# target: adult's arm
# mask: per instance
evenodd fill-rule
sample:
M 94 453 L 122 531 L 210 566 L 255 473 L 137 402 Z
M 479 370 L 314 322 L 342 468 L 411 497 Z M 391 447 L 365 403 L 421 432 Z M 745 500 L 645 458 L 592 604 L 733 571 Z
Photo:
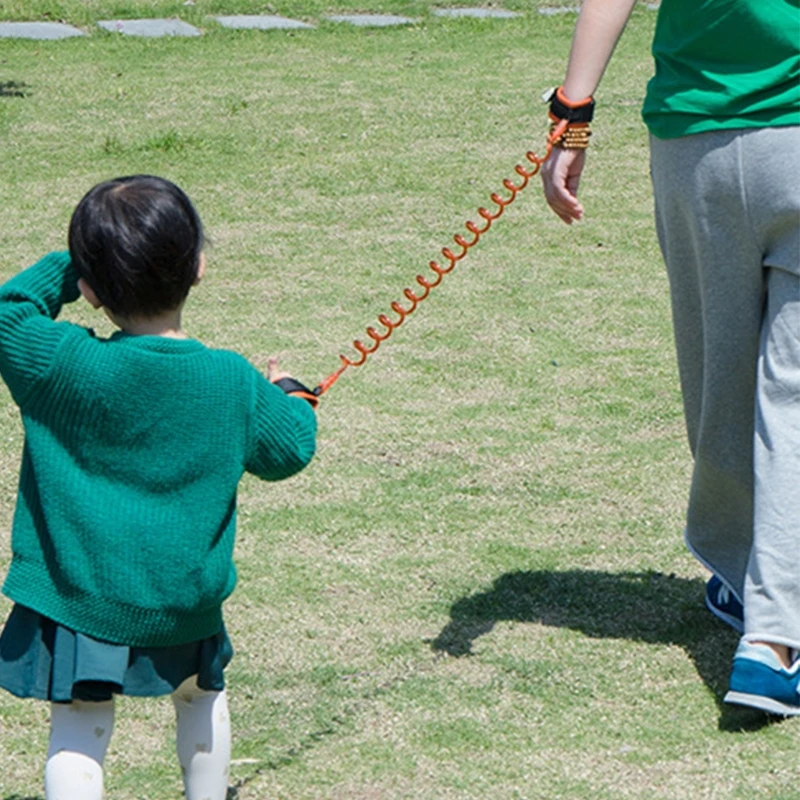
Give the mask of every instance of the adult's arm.
M 599 84 L 637 0 L 584 0 L 578 19 L 573 37 L 566 75 L 563 84 L 563 93 L 568 100 L 576 103 L 593 95 Z M 541 173 L 545 196 L 553 211 L 567 224 L 582 218 L 584 210 L 577 198 L 578 187 L 585 162 L 586 150 L 579 149 L 554 148 L 551 156 L 543 165 Z

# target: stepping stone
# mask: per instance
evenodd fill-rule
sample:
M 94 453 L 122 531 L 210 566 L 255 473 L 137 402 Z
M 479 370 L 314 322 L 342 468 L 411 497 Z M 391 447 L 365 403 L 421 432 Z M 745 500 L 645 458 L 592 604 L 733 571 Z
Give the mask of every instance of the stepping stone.
M 553 15 L 566 14 L 576 14 L 580 12 L 580 6 L 573 7 L 543 7 L 538 9 L 539 14 L 551 16 Z
M 443 17 L 461 17 L 484 18 L 493 18 L 504 19 L 520 17 L 521 13 L 499 9 L 481 8 L 448 8 L 446 9 L 434 9 L 432 13 L 436 16 Z
M 53 22 L 5 22 L 0 24 L 0 38 L 19 38 L 45 40 L 61 39 L 86 35 L 82 31 L 69 25 Z
M 360 27 L 382 27 L 415 24 L 418 20 L 400 16 L 391 15 L 369 14 L 356 14 L 354 15 L 330 15 L 323 18 L 334 23 L 348 23 Z
M 313 29 L 314 26 L 303 22 L 274 15 L 238 15 L 236 16 L 219 16 L 215 18 L 218 23 L 224 27 L 235 29 L 257 29 L 261 30 L 282 29 Z
M 107 31 L 120 33 L 124 35 L 147 37 L 174 36 L 192 37 L 201 35 L 200 31 L 193 26 L 176 19 L 138 19 L 135 20 L 98 21 L 97 25 Z

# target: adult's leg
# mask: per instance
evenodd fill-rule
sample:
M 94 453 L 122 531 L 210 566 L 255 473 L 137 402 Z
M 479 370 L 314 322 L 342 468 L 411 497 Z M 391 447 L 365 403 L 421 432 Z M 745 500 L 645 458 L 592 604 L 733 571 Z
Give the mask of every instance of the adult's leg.
M 769 270 L 767 313 L 762 338 L 762 354 L 759 362 L 755 454 L 756 485 L 754 540 L 745 589 L 745 635 L 749 641 L 768 641 L 800 650 L 800 560 L 797 556 L 800 548 L 800 276 L 774 268 Z
M 744 197 L 739 131 L 706 133 L 668 141 L 651 137 L 651 159 L 657 230 L 669 277 L 675 340 L 688 436 L 694 462 L 686 522 L 685 540 L 696 557 L 717 574 L 742 600 L 753 531 L 753 445 L 756 372 L 764 296 L 763 252 L 753 232 Z
M 229 715 L 225 691 L 205 691 L 197 687 L 196 675 L 185 681 L 171 696 L 176 710 L 177 728 L 177 752 L 182 771 L 186 800 L 225 800 L 227 792 L 231 747 Z
M 114 701 L 100 702 L 73 701 L 67 704 L 52 704 L 50 738 L 45 773 L 45 792 L 47 800 L 103 800 L 103 763 L 113 729 L 114 713 Z
M 745 588 L 745 638 L 749 641 L 764 641 L 800 650 L 800 435 L 800 163 L 795 155 L 800 151 L 800 127 L 763 130 L 745 139 L 744 171 L 748 174 L 748 190 L 754 227 L 764 245 L 768 279 L 767 300 L 758 366 L 756 403 L 754 539 Z

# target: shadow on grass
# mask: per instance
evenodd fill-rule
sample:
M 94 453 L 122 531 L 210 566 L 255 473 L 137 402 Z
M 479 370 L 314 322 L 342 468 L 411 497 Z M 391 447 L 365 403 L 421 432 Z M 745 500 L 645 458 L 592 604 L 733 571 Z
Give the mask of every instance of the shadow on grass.
M 0 97 L 25 97 L 26 95 L 25 89 L 29 87 L 24 83 L 13 81 L 0 82 Z M 16 800 L 13 798 L 6 798 L 3 800 Z M 18 800 L 26 800 L 25 798 L 21 798 Z
M 526 571 L 507 573 L 496 579 L 489 590 L 464 597 L 456 601 L 450 609 L 451 620 L 431 643 L 434 650 L 456 657 L 471 656 L 473 643 L 501 621 L 537 622 L 549 626 L 570 628 L 595 638 L 615 638 L 655 644 L 680 646 L 689 656 L 703 681 L 715 696 L 720 711 L 719 730 L 734 732 L 756 730 L 775 720 L 762 713 L 723 704 L 733 652 L 739 636 L 713 617 L 704 606 L 705 583 L 701 580 L 681 578 L 656 572 L 632 572 L 612 573 L 582 570 L 562 571 Z

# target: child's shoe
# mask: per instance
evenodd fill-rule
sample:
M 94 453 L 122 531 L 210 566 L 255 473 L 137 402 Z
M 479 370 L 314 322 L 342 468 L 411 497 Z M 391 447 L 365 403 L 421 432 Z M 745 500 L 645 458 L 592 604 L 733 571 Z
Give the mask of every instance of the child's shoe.
M 744 632 L 743 619 L 743 606 L 729 588 L 716 575 L 712 575 L 706 586 L 706 605 L 713 614 L 741 634 Z
M 774 652 L 767 646 L 741 641 L 735 653 L 728 691 L 724 698 L 724 702 L 752 707 L 774 715 L 787 716 L 800 715 L 800 660 L 796 660 L 789 669 L 784 667 Z

